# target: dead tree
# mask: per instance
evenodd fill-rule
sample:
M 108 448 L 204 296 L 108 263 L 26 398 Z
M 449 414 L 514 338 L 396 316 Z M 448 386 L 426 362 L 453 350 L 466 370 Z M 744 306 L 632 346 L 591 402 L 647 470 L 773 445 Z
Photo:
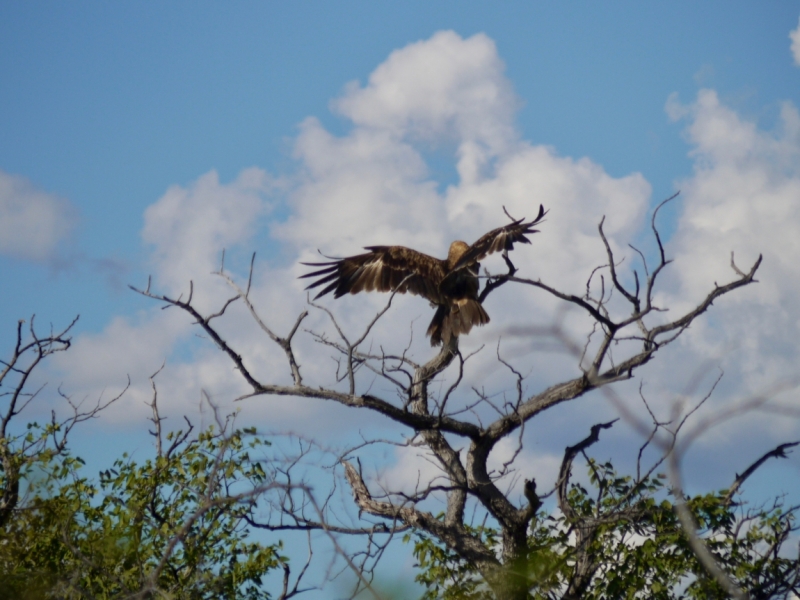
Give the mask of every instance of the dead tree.
M 644 276 L 634 270 L 632 286 L 625 286 L 617 270 L 618 263 L 600 223 L 598 229 L 608 260 L 589 276 L 600 278 L 600 285 L 588 285 L 582 296 L 558 290 L 541 280 L 518 277 L 515 265 L 505 256 L 508 272 L 488 278 L 480 299 L 505 284 L 530 286 L 578 308 L 592 319 L 595 338 L 591 356 L 586 356 L 588 345 L 579 353 L 580 375 L 524 395 L 521 375 L 509 366 L 517 381 L 515 400 L 492 405 L 496 416 L 488 423 L 475 418 L 470 410 L 451 408 L 448 402 L 458 389 L 466 360 L 459 351 L 457 340 L 426 362 L 418 362 L 406 353 L 392 354 L 365 349 L 369 332 L 390 307 L 392 299 L 355 340 L 348 339 L 328 309 L 311 305 L 328 313 L 338 333 L 338 340 L 311 333 L 337 355 L 343 389 L 320 386 L 306 380 L 293 345 L 308 311 L 302 311 L 285 335 L 280 335 L 260 317 L 250 298 L 253 268 L 244 290 L 221 268 L 217 274 L 231 286 L 232 294 L 218 312 L 202 315 L 192 302 L 192 284 L 187 297 L 173 298 L 150 291 L 150 286 L 137 292 L 186 311 L 234 364 L 251 389 L 243 398 L 268 395 L 312 398 L 377 412 L 405 430 L 407 438 L 432 453 L 445 476 L 411 495 L 372 489 L 352 457 L 341 460 L 345 475 L 360 513 L 383 519 L 387 534 L 407 528 L 423 531 L 473 566 L 498 599 L 527 599 L 530 582 L 517 566 L 527 562 L 529 533 L 541 504 L 533 476 L 524 482 L 524 501 L 516 504 L 497 482 L 505 473 L 489 472 L 488 456 L 501 440 L 519 433 L 526 423 L 554 406 L 580 398 L 590 392 L 633 377 L 635 372 L 675 340 L 721 296 L 754 283 L 761 257 L 745 272 L 730 261 L 736 277 L 724 285 L 715 284 L 700 303 L 676 318 L 666 319 L 653 300 L 658 278 L 669 263 L 655 220 L 659 210 L 669 199 L 657 207 L 650 222 L 658 253 L 657 264 L 651 270 L 641 252 Z M 600 567 L 587 552 L 580 552 L 600 527 L 612 520 L 633 520 L 636 509 L 621 502 L 618 510 L 588 519 L 572 513 L 566 498 L 573 459 L 598 439 L 599 431 L 612 425 L 607 423 L 595 426 L 587 439 L 567 448 L 556 487 L 558 502 L 565 517 L 574 519 L 576 550 L 572 577 L 559 597 L 578 598 Z M 231 303 L 243 302 L 260 328 L 284 353 L 293 383 L 281 385 L 258 379 L 245 358 L 220 333 L 214 320 L 222 317 Z M 499 553 L 470 528 L 466 515 L 467 502 L 475 502 L 496 523 L 501 535 Z M 400 400 L 359 390 L 358 379 L 365 372 L 383 379 L 394 388 Z M 453 364 L 458 371 L 444 393 L 432 394 L 430 384 Z M 446 497 L 443 518 L 417 506 L 435 493 Z M 294 521 L 296 526 L 330 528 L 323 520 L 301 516 Z M 611 361 L 610 348 L 621 340 L 629 354 Z M 343 532 L 374 535 L 380 529 L 373 524 Z M 610 303 L 612 294 L 628 307 L 622 312 Z M 474 405 L 491 405 L 491 399 L 479 396 Z M 453 441 L 464 441 L 465 453 Z

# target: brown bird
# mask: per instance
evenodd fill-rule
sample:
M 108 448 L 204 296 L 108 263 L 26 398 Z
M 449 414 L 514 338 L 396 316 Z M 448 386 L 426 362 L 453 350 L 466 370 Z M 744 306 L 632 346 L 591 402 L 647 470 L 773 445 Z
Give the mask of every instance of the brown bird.
M 403 246 L 374 246 L 364 247 L 371 252 L 326 262 L 300 264 L 320 268 L 300 277 L 319 277 L 305 289 L 311 289 L 327 284 L 314 298 L 320 298 L 331 291 L 336 299 L 347 293 L 355 294 L 362 291 L 398 292 L 419 295 L 429 300 L 437 309 L 427 331 L 433 346 L 437 346 L 463 334 L 468 334 L 473 326 L 486 324 L 491 320 L 479 301 L 479 261 L 491 253 L 502 252 L 505 258 L 515 242 L 530 244 L 526 235 L 538 232 L 533 226 L 539 224 L 546 213 L 541 205 L 537 217 L 528 223 L 520 219 L 486 233 L 470 246 L 461 240 L 451 243 L 447 259 L 441 260 Z

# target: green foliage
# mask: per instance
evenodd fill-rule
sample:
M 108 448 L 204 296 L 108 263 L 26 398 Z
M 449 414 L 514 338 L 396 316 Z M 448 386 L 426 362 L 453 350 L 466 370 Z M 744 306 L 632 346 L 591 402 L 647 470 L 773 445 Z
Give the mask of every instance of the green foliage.
M 527 559 L 521 564 L 503 566 L 516 574 L 523 573 L 529 582 L 529 599 L 561 598 L 580 563 L 592 565 L 590 583 L 580 592 L 581 598 L 601 600 L 610 598 L 671 600 L 679 598 L 706 599 L 728 598 L 716 581 L 709 577 L 693 553 L 675 512 L 673 502 L 662 476 L 643 479 L 637 484 L 632 477 L 618 475 L 610 463 L 600 464 L 590 461 L 589 472 L 590 491 L 580 484 L 572 484 L 567 495 L 568 503 L 574 512 L 570 520 L 559 511 L 541 512 L 534 518 L 529 530 Z M 778 502 L 768 508 L 746 511 L 726 500 L 726 490 L 691 498 L 688 503 L 699 527 L 699 533 L 721 566 L 737 584 L 757 598 L 785 597 L 797 588 L 798 559 L 785 556 L 780 548 L 795 528 L 795 508 L 786 509 Z M 416 579 L 428 588 L 422 599 L 481 600 L 493 598 L 476 568 L 424 533 L 416 532 L 405 539 L 414 541 L 414 552 L 420 571 Z M 483 526 L 470 531 L 499 556 L 499 531 Z M 592 532 L 582 547 L 578 547 L 576 531 L 591 524 Z
M 474 569 L 454 552 L 439 544 L 418 530 L 412 534 L 406 534 L 402 540 L 407 543 L 414 539 L 413 554 L 420 570 L 415 579 L 427 587 L 421 600 L 488 600 L 492 598 L 485 585 Z M 480 526 L 467 529 L 490 548 L 497 548 L 496 532 L 490 528 Z M 439 518 L 444 518 L 443 513 Z
M 39 452 L 20 473 L 27 490 L 0 534 L 0 598 L 117 598 L 137 594 L 143 598 L 269 598 L 262 585 L 264 575 L 286 559 L 279 554 L 280 544 L 264 545 L 250 540 L 245 518 L 254 508 L 256 493 L 270 483 L 260 463 L 250 460 L 249 451 L 265 442 L 248 430 L 222 434 L 211 428 L 192 440 L 180 431 L 166 435 L 169 449 L 139 464 L 125 454 L 95 482 L 81 475 L 82 461 L 66 453 Z M 30 442 L 49 433 L 33 424 L 27 434 Z M 7 484 L 0 472 L 0 486 Z

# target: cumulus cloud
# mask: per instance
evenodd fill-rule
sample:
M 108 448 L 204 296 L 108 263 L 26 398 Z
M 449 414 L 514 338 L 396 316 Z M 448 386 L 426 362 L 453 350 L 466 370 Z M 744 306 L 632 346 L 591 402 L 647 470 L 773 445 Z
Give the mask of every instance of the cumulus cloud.
M 796 28 L 790 32 L 789 37 L 791 40 L 791 44 L 790 48 L 793 56 L 794 61 L 796 65 L 800 66 L 800 19 Z
M 418 42 L 396 51 L 370 75 L 368 85 L 362 89 L 356 82 L 349 83 L 343 96 L 332 103 L 334 109 L 351 120 L 356 126 L 387 131 L 398 137 L 413 137 L 439 143 L 449 139 L 459 144 L 472 143 L 481 144 L 494 154 L 500 151 L 517 136 L 513 124 L 514 112 L 518 102 L 509 82 L 503 74 L 504 66 L 497 53 L 494 42 L 482 33 L 464 40 L 453 31 L 441 31 L 428 40 Z
M 505 221 L 502 206 L 519 216 L 535 214 L 540 202 L 552 211 L 546 231 L 536 239 L 539 255 L 556 246 L 592 262 L 603 247 L 587 245 L 602 214 L 613 214 L 606 226 L 612 236 L 632 234 L 639 226 L 649 201 L 650 187 L 640 173 L 614 179 L 588 158 L 575 159 L 559 156 L 555 149 L 520 141 L 513 125 L 514 107 L 518 104 L 492 41 L 482 34 L 464 40 L 452 32 L 444 32 L 396 51 L 372 73 L 366 86 L 350 85 L 333 106 L 353 122 L 353 130 L 340 138 L 325 130 L 315 118 L 304 121 L 295 145 L 295 156 L 302 165 L 303 179 L 288 199 L 293 215 L 273 232 L 302 252 L 318 247 L 329 253 L 350 252 L 367 243 L 401 243 L 442 256 L 452 239 L 463 238 L 470 241 Z M 423 134 L 434 141 L 455 140 L 454 161 L 463 166 L 463 157 L 471 153 L 492 155 L 481 169 L 459 168 L 459 180 L 440 193 L 428 170 L 418 139 Z M 560 260 L 563 251 L 546 261 L 554 274 L 564 274 Z
M 758 283 L 716 301 L 712 309 L 685 334 L 677 351 L 657 364 L 661 374 L 695 372 L 700 364 L 708 371 L 719 366 L 725 373 L 721 387 L 709 402 L 708 411 L 731 408 L 753 396 L 776 393 L 770 400 L 784 403 L 787 397 L 778 393 L 784 385 L 793 388 L 799 359 L 800 307 L 796 300 L 800 291 L 796 258 L 800 253 L 797 232 L 800 228 L 800 116 L 794 104 L 784 103 L 775 127 L 766 129 L 725 104 L 714 90 L 702 89 L 691 103 L 683 104 L 673 95 L 666 104 L 669 116 L 686 121 L 685 133 L 695 165 L 691 176 L 680 182 L 683 209 L 668 249 L 676 261 L 667 269 L 672 279 L 658 301 L 681 310 L 695 304 L 717 284 L 723 284 L 737 277 L 730 265 L 732 254 L 740 270 L 749 270 L 760 254 L 764 259 L 757 276 Z M 705 433 L 701 441 L 734 454 L 749 451 L 746 460 L 767 449 L 767 445 L 798 436 L 798 422 L 794 419 L 777 420 L 765 414 L 746 413 L 746 418 Z M 691 378 L 687 375 L 682 381 L 672 377 L 673 386 L 685 386 Z M 740 441 L 745 439 L 758 446 L 757 450 Z
M 758 284 L 725 300 L 718 308 L 728 326 L 716 330 L 718 339 L 737 340 L 752 347 L 752 364 L 763 368 L 772 362 L 769 357 L 782 361 L 795 356 L 800 310 L 794 301 L 799 291 L 796 258 L 800 253 L 797 231 L 800 221 L 800 119 L 796 107 L 787 102 L 782 107 L 775 131 L 764 131 L 723 104 L 713 90 L 701 90 L 693 104 L 681 105 L 675 97 L 670 100 L 670 113 L 690 120 L 686 132 L 695 163 L 694 174 L 680 184 L 684 194 L 684 208 L 674 240 L 677 249 L 675 271 L 679 278 L 676 294 L 688 302 L 695 302 L 708 290 L 709 282 L 726 280 L 734 275 L 729 265 L 732 251 L 740 268 L 750 267 L 760 253 L 764 256 Z
M 0 170 L 0 253 L 29 260 L 42 261 L 55 258 L 59 244 L 68 238 L 77 220 L 77 211 L 67 200 L 41 190 L 25 178 L 9 174 Z
M 116 407 L 106 412 L 115 419 L 124 419 L 133 414 L 142 413 L 146 407 L 145 402 L 150 396 L 147 383 L 149 376 L 155 373 L 172 350 L 178 339 L 188 333 L 189 324 L 187 319 L 178 319 L 162 310 L 151 314 L 132 317 L 117 316 L 99 333 L 85 333 L 77 337 L 69 352 L 56 355 L 53 361 L 67 394 L 85 398 L 88 403 L 101 399 L 107 400 L 119 394 L 125 387 L 129 377 L 134 385 L 123 397 Z
M 177 185 L 170 187 L 162 197 L 145 211 L 142 239 L 152 249 L 152 260 L 160 283 L 173 291 L 186 285 L 189 279 L 207 275 L 218 263 L 221 250 L 248 241 L 255 231 L 260 217 L 268 211 L 269 205 L 263 196 L 272 189 L 274 182 L 262 169 L 250 168 L 242 171 L 235 181 L 222 185 L 215 170 L 205 174 L 187 187 Z
M 410 145 L 395 139 L 385 133 L 358 128 L 346 137 L 338 138 L 328 132 L 314 118 L 304 122 L 295 145 L 295 156 L 301 162 L 305 176 L 289 200 L 293 212 L 288 221 L 274 230 L 277 237 L 293 243 L 295 248 L 311 251 L 318 247 L 329 252 L 345 252 L 369 243 L 394 237 L 404 244 L 421 246 L 421 250 L 433 251 L 442 242 L 434 224 L 444 221 L 443 210 L 433 182 L 426 180 L 427 168 L 420 154 Z
M 327 254 L 350 255 L 371 244 L 402 244 L 442 257 L 453 239 L 472 240 L 507 221 L 502 206 L 516 216 L 533 216 L 542 202 L 551 212 L 533 244 L 514 251 L 521 273 L 582 294 L 587 272 L 605 260 L 605 251 L 595 232 L 604 213 L 611 243 L 619 250 L 639 228 L 649 202 L 650 186 L 640 173 L 614 178 L 589 159 L 563 157 L 555 149 L 521 140 L 513 122 L 518 102 L 493 42 L 483 34 L 464 39 L 452 32 L 442 32 L 396 51 L 369 76 L 366 86 L 351 83 L 331 106 L 353 124 L 343 136 L 330 133 L 315 117 L 303 121 L 293 147 L 298 167 L 289 187 L 280 187 L 286 203 L 285 217 L 271 219 L 270 232 L 290 261 L 257 263 L 251 297 L 271 326 L 285 333 L 305 304 L 304 283 L 295 278 L 306 269 L 297 262 L 317 259 L 316 248 Z M 142 239 L 151 251 L 155 290 L 175 295 L 187 291 L 188 280 L 194 280 L 194 298 L 203 309 L 218 308 L 226 297 L 225 283 L 209 274 L 218 268 L 221 249 L 253 248 L 253 234 L 272 208 L 268 199 L 279 183 L 260 169 L 244 170 L 232 183 L 222 183 L 213 171 L 184 186 L 173 186 L 146 211 Z M 150 393 L 145 376 L 163 358 L 172 357 L 158 380 L 175 394 L 168 401 L 182 407 L 197 401 L 197 386 L 180 385 L 185 378 L 231 397 L 241 393 L 235 370 L 217 367 L 226 360 L 207 343 L 208 353 L 182 351 L 186 324 L 165 328 L 161 314 L 177 320 L 176 310 L 110 325 L 106 332 L 73 353 L 86 360 L 93 352 L 114 357 L 118 365 L 137 364 L 139 397 Z M 254 370 L 268 379 L 286 381 L 289 376 L 280 351 L 253 327 L 249 314 L 234 305 L 220 322 L 226 337 Z M 484 335 L 494 345 L 498 330 L 513 338 L 512 326 L 546 321 L 556 308 L 553 300 L 527 291 L 511 301 L 500 293 L 489 301 L 492 332 L 477 330 L 463 341 L 465 349 L 482 345 Z M 405 345 L 414 331 L 414 351 L 426 356 L 431 352 L 424 333 L 432 311 L 422 299 L 397 297 L 390 318 L 384 318 L 375 329 L 375 340 Z M 346 332 L 360 331 L 369 315 L 387 302 L 383 295 L 367 294 L 328 303 Z M 336 384 L 328 349 L 298 336 L 298 355 L 308 377 L 322 384 Z M 424 158 L 431 145 L 450 149 L 459 179 L 443 190 L 432 178 Z M 499 369 L 495 355 L 487 351 L 473 359 L 473 372 L 482 385 L 490 385 L 489 374 Z M 287 419 L 306 419 L 306 404 L 284 401 L 269 406 Z M 326 314 L 314 310 L 303 326 L 316 330 L 331 329 Z M 154 333 L 158 340 L 149 354 L 137 352 L 139 337 Z M 503 268 L 501 259 L 486 262 L 493 269 Z M 117 345 L 121 330 L 131 341 Z
M 167 359 L 170 365 L 158 377 L 163 409 L 169 414 L 196 413 L 203 392 L 213 397 L 218 404 L 229 407 L 229 402 L 245 390 L 240 378 L 220 357 L 212 346 L 194 343 L 191 319 L 177 311 L 162 311 L 154 301 L 151 309 L 135 315 L 115 317 L 102 332 L 79 335 L 69 352 L 55 356 L 54 364 L 66 391 L 90 399 L 107 398 L 119 392 L 130 376 L 131 387 L 117 404 L 107 411 L 109 418 L 130 424 L 133 414 L 144 418 L 152 393 L 149 378 Z M 260 218 L 268 213 L 270 206 L 266 197 L 276 184 L 263 170 L 252 168 L 243 170 L 235 180 L 223 184 L 213 170 L 186 186 L 172 186 L 145 211 L 142 238 L 151 251 L 151 266 L 154 271 L 153 292 L 175 297 L 187 292 L 190 280 L 197 283 L 193 302 L 203 310 L 217 307 L 231 294 L 223 280 L 210 274 L 219 269 L 221 252 L 225 249 L 235 251 L 244 246 L 249 252 Z M 254 340 L 241 348 L 254 360 L 264 357 L 263 345 Z M 229 325 L 232 336 L 242 338 L 243 328 L 251 331 L 240 316 Z

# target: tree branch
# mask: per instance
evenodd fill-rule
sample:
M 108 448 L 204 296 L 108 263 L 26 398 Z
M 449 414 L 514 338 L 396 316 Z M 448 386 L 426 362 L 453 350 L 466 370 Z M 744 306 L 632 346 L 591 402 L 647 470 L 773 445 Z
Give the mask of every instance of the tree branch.
M 741 475 L 737 475 L 733 483 L 724 498 L 723 503 L 727 505 L 730 504 L 734 495 L 749 477 L 770 458 L 787 458 L 787 449 L 800 445 L 800 441 L 797 442 L 785 443 L 778 446 L 772 450 L 766 453 L 747 468 Z

